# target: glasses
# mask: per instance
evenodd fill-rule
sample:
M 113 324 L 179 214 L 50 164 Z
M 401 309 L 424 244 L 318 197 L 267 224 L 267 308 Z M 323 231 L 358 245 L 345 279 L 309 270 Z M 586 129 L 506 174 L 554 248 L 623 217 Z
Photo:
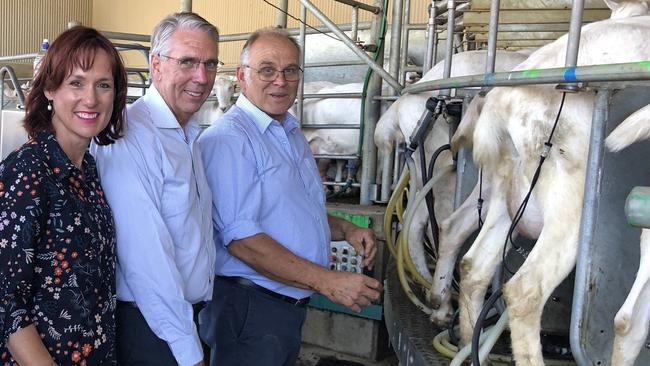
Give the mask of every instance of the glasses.
M 249 65 L 243 65 L 244 67 L 249 68 L 257 72 L 258 75 L 261 81 L 271 82 L 275 81 L 280 74 L 282 74 L 285 80 L 291 82 L 299 80 L 301 76 L 303 71 L 300 67 L 296 66 L 290 66 L 282 70 L 278 70 L 274 68 L 270 67 L 263 67 L 258 69 L 253 67 Z
M 197 69 L 201 63 L 203 64 L 207 72 L 216 72 L 219 66 L 223 65 L 222 61 L 212 59 L 204 61 L 198 60 L 200 59 L 190 57 L 186 58 L 177 58 L 161 54 L 159 56 L 176 61 L 180 69 L 184 71 L 192 71 Z

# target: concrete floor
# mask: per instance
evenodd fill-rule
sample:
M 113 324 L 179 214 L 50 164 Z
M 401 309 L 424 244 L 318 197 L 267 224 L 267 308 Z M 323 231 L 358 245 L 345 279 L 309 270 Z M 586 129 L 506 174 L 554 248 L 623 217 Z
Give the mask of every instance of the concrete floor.
M 400 365 L 394 353 L 382 360 L 376 361 L 364 359 L 352 356 L 303 343 L 298 361 L 295 366 L 397 366 Z

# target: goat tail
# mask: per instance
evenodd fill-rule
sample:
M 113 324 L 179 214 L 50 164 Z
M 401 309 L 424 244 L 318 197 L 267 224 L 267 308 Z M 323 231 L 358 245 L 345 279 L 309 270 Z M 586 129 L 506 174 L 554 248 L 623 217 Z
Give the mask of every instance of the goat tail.
M 452 137 L 451 142 L 452 151 L 456 153 L 460 147 L 472 148 L 474 131 L 476 126 L 476 122 L 480 115 L 484 101 L 484 97 L 476 96 L 469 104 L 467 109 L 456 131 Z
M 374 137 L 375 144 L 380 152 L 388 154 L 392 149 L 394 140 L 404 141 L 404 137 L 401 132 L 399 126 L 399 100 L 397 100 L 383 113 L 376 126 Z
M 627 118 L 617 127 L 610 133 L 605 142 L 610 151 L 617 152 L 636 142 L 650 138 L 650 104 L 633 113 Z

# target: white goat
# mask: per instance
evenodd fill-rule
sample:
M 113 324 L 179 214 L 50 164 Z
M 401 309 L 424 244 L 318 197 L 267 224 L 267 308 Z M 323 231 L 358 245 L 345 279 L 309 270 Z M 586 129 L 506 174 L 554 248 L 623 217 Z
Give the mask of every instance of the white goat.
M 543 307 L 550 294 L 575 266 L 585 175 L 585 165 L 594 99 L 593 91 L 568 95 L 552 142 L 554 146 L 544 165 L 539 180 L 517 229 L 519 233 L 532 238 L 538 238 L 536 244 L 517 273 L 504 286 L 503 291 L 509 314 L 513 354 L 516 362 L 521 365 L 543 365 L 540 343 L 540 321 Z M 472 132 L 471 121 L 463 121 L 453 143 L 473 137 L 474 161 L 482 167 L 491 185 L 491 195 L 486 219 L 478 237 L 461 263 L 461 294 L 459 300 L 462 342 L 468 343 L 489 282 L 501 258 L 501 253 L 512 217 L 529 187 L 531 178 L 539 162 L 539 155 L 550 133 L 562 96 L 551 85 L 494 88 L 485 98 L 485 103 Z M 582 28 L 578 61 L 578 65 L 621 63 L 649 59 L 650 16 L 638 16 L 633 18 L 611 19 L 588 24 Z M 562 67 L 565 59 L 567 35 L 535 52 L 516 69 L 520 70 Z
M 452 216 L 454 191 L 455 171 L 446 176 L 432 189 L 435 200 L 434 206 L 437 216 L 446 219 L 440 223 L 441 241 L 438 245 L 438 257 L 435 276 L 431 276 L 426 263 L 422 242 L 430 219 L 425 205 L 420 205 L 414 216 L 413 223 L 409 229 L 409 252 L 420 274 L 426 279 L 433 282 L 430 298 L 433 305 L 432 321 L 440 325 L 447 325 L 453 313 L 450 289 L 453 277 L 453 271 L 460 246 L 473 231 L 477 230 L 477 220 L 473 214 L 476 200 L 465 205 Z M 425 109 L 426 100 L 431 96 L 438 95 L 438 91 L 407 95 L 401 97 L 384 113 L 378 122 L 375 132 L 375 142 L 382 157 L 391 153 L 394 140 L 405 141 L 410 137 L 418 121 Z M 451 77 L 478 74 L 485 72 L 486 51 L 469 51 L 453 55 L 451 73 Z M 426 156 L 430 157 L 435 150 L 449 142 L 449 128 L 444 118 L 439 117 L 424 144 Z M 528 57 L 521 53 L 498 50 L 496 55 L 495 72 L 510 70 Z M 437 63 L 419 82 L 442 79 L 444 71 L 444 61 Z M 436 163 L 435 169 L 452 163 L 451 153 L 443 152 Z M 482 98 L 475 98 L 467 113 L 478 115 L 477 111 L 482 102 Z M 420 159 L 418 154 L 413 154 L 418 168 Z M 417 176 L 421 188 L 421 175 Z
M 212 89 L 211 96 L 216 96 L 217 100 L 215 101 L 206 101 L 200 109 L 194 114 L 201 125 L 210 125 L 220 118 L 232 104 L 232 98 L 235 92 L 236 80 L 235 76 L 224 74 L 219 74 L 216 78 Z
M 302 123 L 307 125 L 326 124 L 346 124 L 350 125 L 359 124 L 361 102 L 360 98 L 313 98 L 304 100 L 303 107 L 303 116 Z M 359 140 L 359 129 L 331 129 L 303 128 L 303 132 L 314 154 L 337 155 L 353 155 L 357 153 Z M 321 94 L 360 93 L 363 87 L 362 83 L 345 84 L 328 86 L 321 88 L 313 93 Z M 327 167 L 329 163 L 329 159 L 319 159 L 318 165 L 321 178 L 325 181 Z M 337 174 L 335 181 L 340 182 L 342 178 L 343 160 L 337 160 Z
M 624 303 L 616 314 L 614 321 L 615 336 L 611 364 L 618 366 L 633 366 L 636 359 L 647 338 L 650 324 L 650 230 L 642 229 L 640 244 L 640 255 L 639 268 L 631 289 Z M 606 140 L 607 147 L 612 151 L 619 151 L 633 143 L 650 138 L 650 104 L 632 114 L 613 131 Z
M 650 230 L 644 228 L 641 233 L 640 246 L 640 255 L 639 268 L 635 280 L 626 300 L 617 313 L 614 320 L 615 337 L 613 345 L 613 351 L 611 364 L 617 366 L 632 366 L 645 343 L 649 331 L 650 319 Z

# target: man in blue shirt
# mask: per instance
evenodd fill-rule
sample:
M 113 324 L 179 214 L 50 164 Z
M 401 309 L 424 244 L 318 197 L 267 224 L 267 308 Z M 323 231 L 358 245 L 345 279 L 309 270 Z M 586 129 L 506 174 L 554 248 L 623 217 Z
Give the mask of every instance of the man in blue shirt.
M 144 96 L 128 108 L 126 135 L 115 145 L 95 147 L 95 155 L 103 186 L 114 215 L 117 238 L 117 355 L 119 365 L 203 365 L 203 353 L 194 319 L 198 306 L 211 298 L 214 274 L 215 248 L 212 238 L 211 209 L 212 200 L 196 141 L 200 129 L 193 115 L 206 100 L 214 83 L 218 62 L 217 28 L 195 13 L 178 13 L 161 20 L 152 33 L 150 67 L 153 83 Z
M 300 347 L 301 329 L 306 313 L 305 307 L 311 293 L 318 292 L 356 312 L 380 297 L 381 282 L 358 273 L 331 271 L 326 268 L 330 240 L 348 240 L 364 258 L 363 265 L 371 269 L 376 252 L 375 239 L 372 230 L 360 228 L 344 220 L 326 215 L 324 194 L 313 156 L 295 118 L 287 112 L 295 100 L 299 80 L 302 74 L 298 64 L 300 53 L 299 45 L 283 29 L 267 28 L 255 32 L 244 45 L 236 75 L 243 91 L 235 106 L 201 135 L 199 143 L 209 185 L 213 193 L 213 219 L 217 252 L 214 299 L 201 314 L 201 335 L 212 348 L 210 364 L 222 366 L 239 365 L 274 366 L 295 364 Z

